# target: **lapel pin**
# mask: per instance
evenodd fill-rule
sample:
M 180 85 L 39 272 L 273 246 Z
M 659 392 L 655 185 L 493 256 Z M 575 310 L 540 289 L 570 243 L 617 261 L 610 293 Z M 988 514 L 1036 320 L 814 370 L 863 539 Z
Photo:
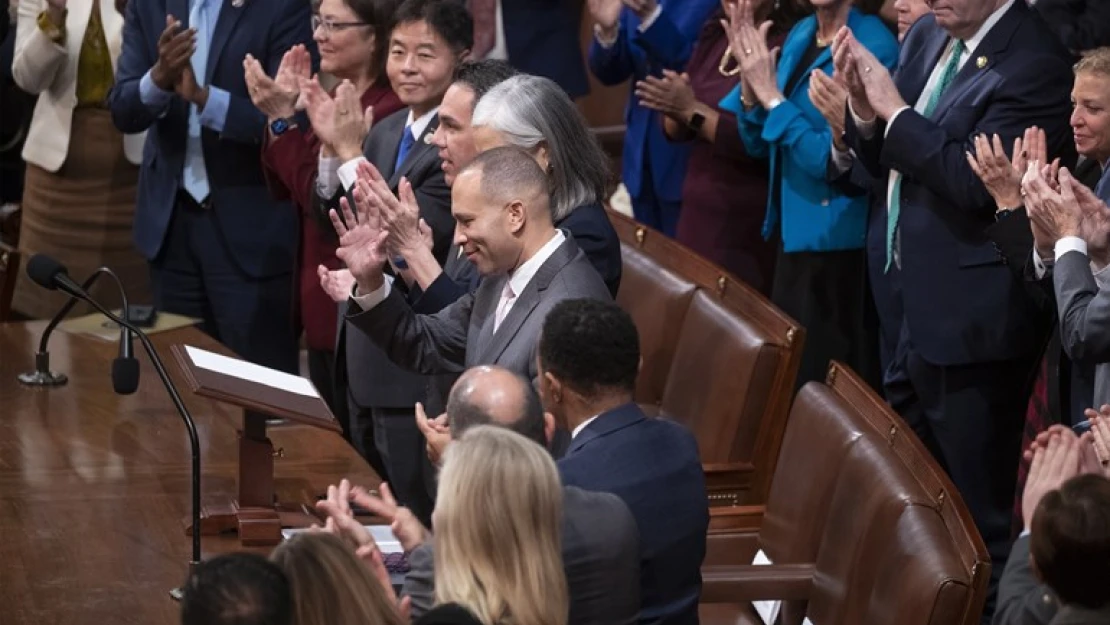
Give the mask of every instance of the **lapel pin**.
M 432 133 L 425 133 L 423 137 L 423 142 L 426 144 L 431 144 L 432 142 Z
M 983 56 L 979 56 L 976 60 L 976 64 L 977 68 L 982 69 L 987 65 L 988 61 L 987 57 Z

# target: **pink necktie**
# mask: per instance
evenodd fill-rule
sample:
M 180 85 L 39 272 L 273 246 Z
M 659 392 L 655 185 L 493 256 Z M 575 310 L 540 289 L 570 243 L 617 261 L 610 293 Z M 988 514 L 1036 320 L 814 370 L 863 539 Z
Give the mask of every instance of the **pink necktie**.
M 471 52 L 471 56 L 476 59 L 482 59 L 495 47 L 496 29 L 496 4 L 498 0 L 469 0 L 468 4 L 473 18 L 474 27 L 473 46 Z
M 495 313 L 495 322 L 493 330 L 495 333 L 507 315 L 516 296 L 512 289 L 511 282 L 507 281 L 503 290 L 500 301 Z

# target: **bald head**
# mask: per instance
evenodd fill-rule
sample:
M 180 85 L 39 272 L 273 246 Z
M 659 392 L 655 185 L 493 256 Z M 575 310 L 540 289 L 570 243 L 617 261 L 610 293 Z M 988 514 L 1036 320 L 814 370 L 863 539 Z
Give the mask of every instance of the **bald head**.
M 501 146 L 481 153 L 460 171 L 459 178 L 469 175 L 477 177 L 480 193 L 490 202 L 499 206 L 516 201 L 522 202 L 529 210 L 531 219 L 541 219 L 551 224 L 550 191 L 550 181 L 533 157 L 526 150 L 513 146 Z
M 529 382 L 521 376 L 501 367 L 479 366 L 465 371 L 452 388 L 448 400 L 446 411 L 450 422 L 452 438 L 458 439 L 470 427 L 489 424 L 509 428 L 546 447 L 547 443 L 544 430 L 544 414 L 537 395 Z

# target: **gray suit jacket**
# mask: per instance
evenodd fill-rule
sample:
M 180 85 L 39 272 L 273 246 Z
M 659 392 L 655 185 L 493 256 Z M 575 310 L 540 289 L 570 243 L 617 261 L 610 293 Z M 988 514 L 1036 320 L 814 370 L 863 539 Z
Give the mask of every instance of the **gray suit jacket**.
M 1051 621 L 1050 625 L 1105 625 L 1110 622 L 1110 605 L 1097 610 L 1086 609 L 1073 606 L 1064 606 L 1060 610 L 1055 618 Z
M 570 602 L 569 624 L 578 625 L 631 625 L 637 622 L 640 603 L 639 539 L 635 519 L 621 499 L 614 494 L 593 492 L 568 486 L 564 488 L 564 508 L 562 549 Z M 429 540 L 409 554 L 410 571 L 406 574 L 402 594 L 411 597 L 413 618 L 419 617 L 434 605 L 434 544 Z
M 554 305 L 566 299 L 583 298 L 612 300 L 607 287 L 572 237 L 567 234 L 566 239 L 544 263 L 520 294 L 495 334 L 493 330 L 495 312 L 507 278 L 506 274 L 486 277 L 476 290 L 434 315 L 417 315 L 397 290 L 392 290 L 386 299 L 371 310 L 363 311 L 351 300 L 347 320 L 363 332 L 398 365 L 423 374 L 460 372 L 475 365 L 496 364 L 534 380 L 537 375 L 535 351 L 545 317 Z
M 1053 269 L 1053 280 L 1059 317 L 1061 341 L 1064 350 L 1072 360 L 1096 363 L 1093 407 L 1110 402 L 1110 290 L 1100 289 L 1090 268 L 1089 259 L 1086 255 L 1073 251 L 1065 254 L 1057 260 Z
M 412 147 L 399 168 L 394 167 L 409 109 L 403 109 L 377 122 L 365 141 L 364 154 L 389 182 L 391 188 L 395 193 L 403 175 L 412 184 L 422 216 L 432 229 L 436 243 L 433 250 L 440 262 L 444 261 L 454 228 L 454 221 L 450 212 L 450 190 L 445 182 L 437 147 L 427 142 L 438 127 L 438 117 L 434 117 Z M 358 408 L 380 407 L 411 408 L 418 401 L 423 401 L 427 382 L 425 378 L 395 366 L 363 333 L 347 331 L 345 320 L 346 303 L 340 304 L 336 352 L 338 379 Z M 338 206 L 339 192 L 333 198 L 319 199 L 323 211 Z
M 999 586 L 997 605 L 991 625 L 1050 625 L 1060 608 L 1058 600 L 1053 592 L 1035 577 L 1030 564 L 1030 537 L 1026 534 L 1015 541 L 1005 567 Z

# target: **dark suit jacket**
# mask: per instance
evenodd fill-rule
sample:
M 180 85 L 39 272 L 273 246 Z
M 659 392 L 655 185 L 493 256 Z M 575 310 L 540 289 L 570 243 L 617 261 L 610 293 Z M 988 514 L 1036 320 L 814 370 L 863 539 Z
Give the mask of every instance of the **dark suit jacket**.
M 562 538 L 562 550 L 570 603 L 569 623 L 577 625 L 631 625 L 636 622 L 640 606 L 639 543 L 635 519 L 620 498 L 608 493 L 590 492 L 568 485 L 564 488 Z M 412 617 L 418 618 L 432 607 L 434 600 L 434 542 L 429 540 L 409 554 L 410 571 L 406 574 L 402 595 L 410 596 L 412 603 Z
M 1059 609 L 1059 602 L 1055 594 L 1035 577 L 1030 564 L 1030 537 L 1026 535 L 1018 538 L 1012 548 L 999 584 L 997 607 L 991 625 L 1048 625 L 1056 615 Z
M 608 290 L 571 236 L 565 240 L 543 264 L 522 292 L 495 333 L 493 329 L 495 312 L 508 275 L 504 274 L 486 277 L 475 292 L 469 293 L 434 315 L 417 315 L 397 289 L 391 289 L 389 296 L 371 310 L 363 311 L 351 300 L 347 320 L 364 333 L 398 365 L 423 374 L 456 373 L 480 364 L 496 364 L 532 379 L 537 376 L 535 350 L 546 314 L 559 301 L 576 298 L 611 299 Z
M 1072 250 L 1060 257 L 1053 266 L 1053 280 L 1059 317 L 1061 344 L 1068 356 L 1074 360 L 1095 363 L 1095 373 L 1093 401 L 1090 405 L 1096 407 L 1110 402 L 1110 291 L 1100 289 L 1091 270 L 1089 256 Z
M 415 625 L 482 625 L 482 622 L 475 617 L 469 610 L 458 604 L 452 603 L 438 606 L 412 622 Z
M 635 403 L 628 403 L 598 416 L 572 440 L 564 457 L 557 462 L 564 485 L 616 494 L 627 504 L 637 522 L 640 536 L 640 569 L 641 599 L 640 623 L 666 625 L 698 623 L 698 602 L 701 586 L 700 567 L 705 555 L 709 519 L 706 489 L 696 442 L 691 433 L 679 424 L 659 418 L 648 418 Z
M 967 163 L 965 152 L 972 149 L 971 139 L 980 133 L 999 134 L 1007 146 L 1031 124 L 1046 129 L 1051 156 L 1073 150 L 1068 122 L 1071 77 L 1067 52 L 1024 2 L 1015 2 L 977 47 L 939 101 L 931 120 L 910 109 L 901 113 L 889 127 L 879 124 L 871 140 L 862 139 L 849 115 L 847 138 L 861 164 L 876 180 L 873 192 L 878 199 L 870 218 L 867 244 L 872 289 L 885 332 L 897 336 L 904 322 L 916 348 L 929 363 L 943 366 L 1006 360 L 1029 355 L 1042 343 L 1036 331 L 1035 310 L 1023 285 L 1015 280 L 985 230 L 994 221 L 995 203 Z M 948 34 L 927 14 L 907 34 L 894 78 L 906 102 L 916 102 L 948 41 Z M 902 172 L 900 231 L 901 270 L 886 273 L 887 175 L 892 168 Z
M 522 72 L 547 77 L 561 86 L 572 99 L 587 94 L 589 89 L 579 36 L 582 3 L 574 0 L 502 0 L 502 17 L 509 63 Z
M 297 243 L 297 216 L 287 201 L 272 200 L 266 186 L 259 155 L 267 118 L 254 107 L 247 93 L 242 63 L 248 53 L 261 61 L 269 75 L 275 73 L 286 50 L 297 44 L 307 44 L 315 57 L 316 49 L 310 28 L 310 4 L 301 0 L 249 0 L 241 4 L 225 1 L 213 33 L 204 82 L 228 91 L 230 99 L 224 130 L 219 134 L 207 128 L 202 129 L 203 152 L 211 190 L 212 209 L 228 252 L 247 275 L 260 278 L 292 272 Z M 157 117 L 140 100 L 140 80 L 158 59 L 157 42 L 169 13 L 184 22 L 189 14 L 188 0 L 146 0 L 127 3 L 122 49 L 117 63 L 115 84 L 107 98 L 115 126 L 124 134 L 148 131 L 140 171 L 133 228 L 136 246 L 148 260 L 157 257 L 169 228 L 184 168 L 189 105 L 176 96 L 163 117 Z
M 391 189 L 395 194 L 402 177 L 406 177 L 412 185 L 423 218 L 432 229 L 435 241 L 433 252 L 440 261 L 444 260 L 454 226 L 450 211 L 450 190 L 445 183 L 437 148 L 425 140 L 433 135 L 438 125 L 438 117 L 434 117 L 416 141 L 399 168 L 394 168 L 408 114 L 407 108 L 396 112 L 375 124 L 364 144 L 364 154 L 389 183 Z M 423 377 L 395 365 L 363 333 L 350 331 L 344 319 L 347 309 L 345 304 L 339 304 L 339 329 L 336 345 L 336 377 L 341 388 L 345 385 L 355 403 L 361 408 L 376 407 L 411 408 L 417 401 L 423 401 L 427 382 Z M 323 199 L 316 195 L 318 210 L 324 213 L 337 206 L 342 193 L 340 189 L 332 198 Z M 399 279 L 394 285 L 403 291 L 403 283 Z
M 1038 0 L 1034 6 L 1036 10 L 1069 50 L 1078 53 L 1099 47 L 1110 45 L 1110 3 L 1103 0 Z
M 619 23 L 619 38 L 612 47 L 605 49 L 593 38 L 587 62 L 592 72 L 603 84 L 613 86 L 632 80 L 632 85 L 650 75 L 660 75 L 662 69 L 683 70 L 690 56 L 694 42 L 704 21 L 719 4 L 716 0 L 661 0 L 662 12 L 656 21 L 642 34 L 638 29 L 641 21 L 627 6 L 622 11 Z M 630 93 L 625 112 L 624 120 L 627 127 L 623 151 L 622 180 L 632 197 L 641 197 L 646 165 L 650 167 L 650 177 L 655 195 L 665 201 L 679 201 L 690 147 L 667 142 L 658 114 L 641 105 L 638 98 Z

